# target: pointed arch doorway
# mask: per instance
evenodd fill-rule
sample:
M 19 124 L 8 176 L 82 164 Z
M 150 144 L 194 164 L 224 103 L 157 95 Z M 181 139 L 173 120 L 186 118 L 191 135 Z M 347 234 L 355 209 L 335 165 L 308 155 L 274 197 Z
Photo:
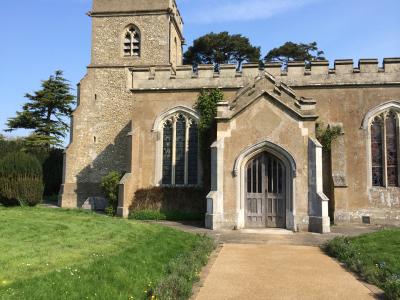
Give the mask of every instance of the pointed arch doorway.
M 268 152 L 264 151 L 257 155 L 247 162 L 245 169 L 245 227 L 250 228 L 286 228 L 286 204 L 287 200 L 286 189 L 286 170 L 285 165 L 279 158 Z

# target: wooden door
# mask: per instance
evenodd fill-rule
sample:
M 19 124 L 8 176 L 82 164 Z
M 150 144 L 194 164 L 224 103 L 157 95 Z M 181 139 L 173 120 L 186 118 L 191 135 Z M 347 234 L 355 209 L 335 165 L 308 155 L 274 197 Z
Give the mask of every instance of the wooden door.
M 246 167 L 246 197 L 245 201 L 246 211 L 246 227 L 255 228 L 263 228 L 267 227 L 274 228 L 285 228 L 286 224 L 286 208 L 285 185 L 285 170 L 283 165 L 279 159 L 267 153 L 263 153 L 249 162 Z

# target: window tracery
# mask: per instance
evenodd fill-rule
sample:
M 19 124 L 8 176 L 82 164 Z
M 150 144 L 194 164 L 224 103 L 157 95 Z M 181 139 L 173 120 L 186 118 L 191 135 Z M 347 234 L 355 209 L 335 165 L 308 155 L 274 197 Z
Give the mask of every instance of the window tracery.
M 183 113 L 177 113 L 167 118 L 163 124 L 162 137 L 163 143 L 162 147 L 163 151 L 162 174 L 162 185 L 196 185 L 199 183 L 198 166 L 198 126 L 196 121 L 190 116 Z
M 388 110 L 381 113 L 373 118 L 370 127 L 371 152 L 372 178 L 372 185 L 379 187 L 399 187 L 399 167 L 398 165 L 399 161 L 398 157 L 399 151 L 398 152 L 399 144 L 399 132 L 398 128 L 399 120 L 399 116 L 397 112 L 392 110 Z
M 139 30 L 136 26 L 132 25 L 131 25 L 127 27 L 124 38 L 124 56 L 127 57 L 138 57 L 140 56 L 141 44 L 141 39 Z

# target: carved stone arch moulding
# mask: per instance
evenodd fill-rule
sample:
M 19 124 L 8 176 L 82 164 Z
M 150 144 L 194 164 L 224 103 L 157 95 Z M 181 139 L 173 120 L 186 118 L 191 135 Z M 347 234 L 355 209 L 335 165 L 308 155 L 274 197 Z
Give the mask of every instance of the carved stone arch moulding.
M 393 110 L 399 112 L 400 114 L 400 101 L 393 100 L 381 104 L 369 110 L 362 120 L 361 129 L 368 130 L 371 124 L 375 117 L 387 111 Z
M 270 152 L 275 155 L 279 158 L 283 160 L 290 168 L 292 172 L 292 176 L 295 177 L 297 176 L 297 166 L 294 158 L 292 154 L 291 154 L 285 149 L 281 146 L 268 140 L 263 141 L 249 147 L 242 151 L 236 159 L 234 164 L 233 171 L 233 176 L 238 176 L 242 165 L 244 161 L 264 151 Z
M 155 175 L 155 180 L 154 184 L 157 186 L 164 185 L 200 185 L 201 171 L 202 173 L 199 157 L 198 127 L 199 115 L 194 109 L 181 105 L 169 109 L 161 113 L 154 122 L 152 130 L 156 135 Z
M 182 114 L 188 117 L 197 122 L 199 121 L 199 115 L 197 111 L 192 108 L 185 106 L 177 106 L 172 108 L 171 108 L 161 113 L 154 121 L 152 131 L 155 132 L 161 130 L 166 120 L 176 115 Z

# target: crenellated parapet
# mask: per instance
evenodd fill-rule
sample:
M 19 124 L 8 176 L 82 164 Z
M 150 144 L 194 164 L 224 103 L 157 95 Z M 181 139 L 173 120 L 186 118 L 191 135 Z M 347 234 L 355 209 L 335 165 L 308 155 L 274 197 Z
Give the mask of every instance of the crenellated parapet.
M 315 61 L 311 62 L 309 69 L 304 62 L 289 62 L 287 70 L 282 70 L 282 63 L 267 63 L 265 67 L 266 72 L 274 76 L 286 76 L 290 77 L 307 76 L 332 75 L 355 74 L 364 73 L 362 74 L 387 73 L 396 73 L 400 72 L 400 58 L 385 58 L 381 67 L 380 68 L 378 59 L 359 59 L 357 67 L 354 67 L 354 61 L 351 59 L 342 59 L 334 61 L 334 68 L 330 68 L 329 61 Z
M 353 59 L 343 59 L 334 61 L 334 67 L 330 68 L 329 61 L 316 61 L 312 62 L 308 68 L 303 62 L 289 62 L 287 70 L 282 70 L 279 64 L 275 64 L 267 65 L 265 70 L 291 86 L 336 86 L 367 85 L 400 84 L 400 58 L 385 58 L 380 66 L 378 59 L 360 59 L 355 67 Z
M 219 87 L 226 89 L 237 89 L 244 86 L 263 73 L 258 64 L 245 64 L 241 71 L 237 71 L 236 65 L 231 64 L 224 64 L 219 67 L 218 73 L 215 69 L 213 65 L 199 65 L 195 72 L 191 66 L 186 65 L 173 68 L 170 65 L 150 67 L 134 67 L 129 69 L 131 89 L 136 90 L 153 90 L 158 89 L 162 90 L 169 89 L 182 89 L 186 90 L 191 89 Z
M 329 61 L 314 61 L 308 66 L 303 62 L 290 62 L 285 70 L 282 64 L 277 62 L 269 63 L 265 65 L 264 69 L 260 69 L 258 64 L 244 64 L 240 71 L 232 64 L 221 64 L 217 72 L 213 65 L 199 65 L 195 72 L 191 66 L 185 65 L 174 68 L 169 65 L 150 67 L 134 67 L 129 69 L 131 89 L 136 90 L 161 89 L 194 89 L 210 87 L 219 87 L 227 89 L 232 88 L 241 88 L 256 78 L 266 73 L 271 75 L 283 82 L 291 86 L 312 86 L 316 85 L 323 86 L 341 85 L 384 84 L 400 84 L 400 58 L 385 58 L 381 67 L 377 59 L 360 59 L 357 66 L 354 66 L 354 61 L 350 59 L 335 60 L 333 68 L 330 68 Z

